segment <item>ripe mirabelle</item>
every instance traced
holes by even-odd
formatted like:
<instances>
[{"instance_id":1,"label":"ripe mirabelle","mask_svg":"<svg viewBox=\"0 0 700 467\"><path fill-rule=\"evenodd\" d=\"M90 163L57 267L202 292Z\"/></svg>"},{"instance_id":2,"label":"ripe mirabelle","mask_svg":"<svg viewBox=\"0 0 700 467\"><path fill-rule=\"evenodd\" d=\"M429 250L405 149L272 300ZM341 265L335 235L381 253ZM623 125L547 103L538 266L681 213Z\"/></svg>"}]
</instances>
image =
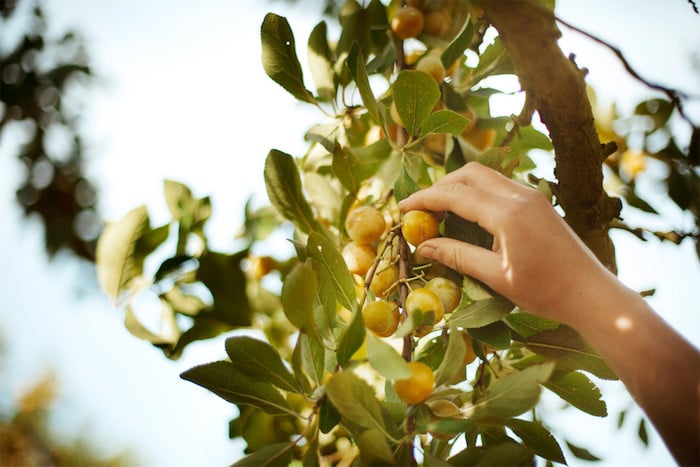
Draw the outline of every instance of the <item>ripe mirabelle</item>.
<instances>
[{"instance_id":1,"label":"ripe mirabelle","mask_svg":"<svg viewBox=\"0 0 700 467\"><path fill-rule=\"evenodd\" d=\"M441 38L448 33L452 26L452 21L447 11L443 9L439 9L427 13L425 16L424 32L429 35L434 37Z\"/></svg>"},{"instance_id":2,"label":"ripe mirabelle","mask_svg":"<svg viewBox=\"0 0 700 467\"><path fill-rule=\"evenodd\" d=\"M441 59L438 56L429 55L424 57L419 60L416 66L416 70L424 72L428 74L439 84L443 81L446 71Z\"/></svg>"},{"instance_id":3,"label":"ripe mirabelle","mask_svg":"<svg viewBox=\"0 0 700 467\"><path fill-rule=\"evenodd\" d=\"M444 316L444 307L438 295L432 290L425 288L418 288L411 291L407 296L405 306L409 315L415 310L420 311L423 315L432 312L434 316L434 323L438 323Z\"/></svg>"},{"instance_id":4,"label":"ripe mirabelle","mask_svg":"<svg viewBox=\"0 0 700 467\"><path fill-rule=\"evenodd\" d=\"M392 264L386 260L381 260L379 263L370 283L370 288L377 297L386 297L388 293L392 290L392 286L396 284L399 279L399 271L397 266Z\"/></svg>"},{"instance_id":5,"label":"ripe mirabelle","mask_svg":"<svg viewBox=\"0 0 700 467\"><path fill-rule=\"evenodd\" d=\"M418 9L414 7L408 6L409 7L400 8L391 20L391 28L395 35L401 39L405 39L417 37L423 30L425 18L422 12Z\"/></svg>"},{"instance_id":6,"label":"ripe mirabelle","mask_svg":"<svg viewBox=\"0 0 700 467\"><path fill-rule=\"evenodd\" d=\"M361 244L354 242L350 242L342 249L342 256L346 264L348 269L351 273L363 276L365 275L371 266L377 254L376 250L372 245L366 244Z\"/></svg>"},{"instance_id":7,"label":"ripe mirabelle","mask_svg":"<svg viewBox=\"0 0 700 467\"><path fill-rule=\"evenodd\" d=\"M466 138L466 136L473 131L476 126L477 120L478 119L475 113L472 109L468 109L464 112L460 112L463 116L469 120L469 122L463 131L462 136Z\"/></svg>"},{"instance_id":8,"label":"ripe mirabelle","mask_svg":"<svg viewBox=\"0 0 700 467\"><path fill-rule=\"evenodd\" d=\"M450 313L459 305L462 295L460 287L453 281L443 277L434 277L426 283L425 288L434 292L440 300L443 306L445 313Z\"/></svg>"},{"instance_id":9,"label":"ripe mirabelle","mask_svg":"<svg viewBox=\"0 0 700 467\"><path fill-rule=\"evenodd\" d=\"M346 218L345 227L349 237L355 242L359 244L371 244L378 240L384 232L386 228L386 223L383 215L375 208L371 206L361 206L350 211Z\"/></svg>"},{"instance_id":10,"label":"ripe mirabelle","mask_svg":"<svg viewBox=\"0 0 700 467\"><path fill-rule=\"evenodd\" d=\"M402 218L401 225L402 233L407 242L416 247L425 240L439 236L439 224L437 218L431 213L427 211L413 210L405 213Z\"/></svg>"},{"instance_id":11,"label":"ripe mirabelle","mask_svg":"<svg viewBox=\"0 0 700 467\"><path fill-rule=\"evenodd\" d=\"M395 303L384 300L379 300L367 304L362 310L362 314L365 325L368 329L378 336L383 337L390 337L396 330L399 323L400 315L398 307Z\"/></svg>"},{"instance_id":12,"label":"ripe mirabelle","mask_svg":"<svg viewBox=\"0 0 700 467\"><path fill-rule=\"evenodd\" d=\"M475 127L470 133L463 135L464 139L478 150L483 151L491 147L495 142L497 134L495 129L491 128L483 128Z\"/></svg>"},{"instance_id":13,"label":"ripe mirabelle","mask_svg":"<svg viewBox=\"0 0 700 467\"><path fill-rule=\"evenodd\" d=\"M418 404L426 400L432 394L434 387L435 377L430 367L421 362L415 361L407 363L411 371L411 376L405 379L395 380L392 384L394 390L400 399L409 404Z\"/></svg>"}]
</instances>

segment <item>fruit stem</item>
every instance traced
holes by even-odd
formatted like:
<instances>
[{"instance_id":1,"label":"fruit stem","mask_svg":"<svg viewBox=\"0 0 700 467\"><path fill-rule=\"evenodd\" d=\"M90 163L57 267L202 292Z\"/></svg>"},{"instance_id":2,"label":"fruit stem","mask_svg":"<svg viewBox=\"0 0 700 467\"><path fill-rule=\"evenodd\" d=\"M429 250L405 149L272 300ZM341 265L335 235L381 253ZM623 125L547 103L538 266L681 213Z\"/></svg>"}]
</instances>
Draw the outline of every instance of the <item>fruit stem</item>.
<instances>
[{"instance_id":1,"label":"fruit stem","mask_svg":"<svg viewBox=\"0 0 700 467\"><path fill-rule=\"evenodd\" d=\"M408 279L409 273L409 255L410 251L407 243L400 230L397 230L399 265L399 304L404 320L408 318L408 312L406 309L406 301L409 291ZM413 340L411 334L407 334L403 339L402 357L407 361L411 361L413 352Z\"/></svg>"}]
</instances>

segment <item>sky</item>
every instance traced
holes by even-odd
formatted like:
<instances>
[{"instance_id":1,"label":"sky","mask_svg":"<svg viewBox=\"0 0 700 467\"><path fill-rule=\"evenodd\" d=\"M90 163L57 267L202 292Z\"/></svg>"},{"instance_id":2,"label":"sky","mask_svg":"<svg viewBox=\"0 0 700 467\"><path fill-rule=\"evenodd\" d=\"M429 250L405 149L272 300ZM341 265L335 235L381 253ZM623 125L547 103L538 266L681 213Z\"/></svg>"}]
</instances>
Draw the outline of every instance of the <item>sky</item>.
<instances>
[{"instance_id":1,"label":"sky","mask_svg":"<svg viewBox=\"0 0 700 467\"><path fill-rule=\"evenodd\" d=\"M213 246L226 252L236 247L233 236L242 221L242 204L251 193L264 193L262 170L265 154L273 147L298 156L304 152L303 132L324 118L310 107L299 103L265 76L260 63L259 26L267 10L289 17L304 64L303 43L319 17L320 6L307 2L205 0L197 2L164 0L111 2L83 0L45 0L45 10L56 34L72 27L83 34L98 82L85 92L81 127L90 157L88 171L99 184L100 208L107 219L116 219L135 206L147 203L154 223L169 219L161 191L164 178L187 183L197 196L212 195L214 214L209 226ZM7 141L0 148L0 258L8 265L0 270L4 299L0 309L0 331L8 349L0 382L0 411L8 406L12 397L51 367L58 373L61 390L52 424L65 434L85 433L108 450L130 449L148 466L228 465L240 454L241 444L228 441L227 425L236 409L203 389L179 379L180 371L223 356L223 338L191 346L179 362L169 361L147 343L137 340L124 329L120 313L88 282L81 267L61 256L49 263L45 257L38 221L23 219L14 199L14 189L23 174ZM691 45L700 43L700 19L685 0L641 1L557 1L560 17L617 45L642 76L700 95L700 73L691 68ZM694 291L700 281L700 265L689 241L679 247L652 242L644 246L627 234L615 233L621 279L635 290L658 289L649 302L692 343L700 344L700 328L694 315L700 308L700 299ZM631 459L639 466L673 465L670 456L653 430L650 449L642 450L631 425L617 432L614 417L600 419L561 410L556 398L544 402L556 431L606 459L597 465L619 465ZM565 28L561 46L566 52L575 51L577 63L590 69L589 79L603 99L615 99L622 109L650 93L628 78L612 55ZM602 384L612 414L632 404L618 382ZM658 206L669 213L671 227L690 226L689 220L670 205ZM700 106L697 99L687 110L700 122ZM640 409L633 409L631 420L641 417ZM627 220L649 220L631 213ZM641 182L651 194L659 189ZM569 456L570 466L583 464Z\"/></svg>"}]
</instances>

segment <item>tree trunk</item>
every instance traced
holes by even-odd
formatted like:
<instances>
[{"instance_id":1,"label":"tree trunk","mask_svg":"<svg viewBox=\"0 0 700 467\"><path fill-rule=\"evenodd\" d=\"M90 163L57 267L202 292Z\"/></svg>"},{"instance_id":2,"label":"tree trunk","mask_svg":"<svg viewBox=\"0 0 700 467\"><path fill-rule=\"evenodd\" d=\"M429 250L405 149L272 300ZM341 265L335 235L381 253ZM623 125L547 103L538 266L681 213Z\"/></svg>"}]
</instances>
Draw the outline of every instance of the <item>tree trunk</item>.
<instances>
[{"instance_id":1,"label":"tree trunk","mask_svg":"<svg viewBox=\"0 0 700 467\"><path fill-rule=\"evenodd\" d=\"M578 68L572 59L566 58L557 43L560 33L556 26L553 13L543 7L536 0L500 0L482 2L487 19L497 30L513 62L522 87L548 129L554 146L556 165L555 173L558 182L557 199L564 211L567 222L604 265L612 271L616 271L614 248L607 232L611 220L618 216L621 205L619 200L608 197L602 187L602 162L605 156L594 126L594 120L583 77L584 72Z\"/></svg>"}]
</instances>

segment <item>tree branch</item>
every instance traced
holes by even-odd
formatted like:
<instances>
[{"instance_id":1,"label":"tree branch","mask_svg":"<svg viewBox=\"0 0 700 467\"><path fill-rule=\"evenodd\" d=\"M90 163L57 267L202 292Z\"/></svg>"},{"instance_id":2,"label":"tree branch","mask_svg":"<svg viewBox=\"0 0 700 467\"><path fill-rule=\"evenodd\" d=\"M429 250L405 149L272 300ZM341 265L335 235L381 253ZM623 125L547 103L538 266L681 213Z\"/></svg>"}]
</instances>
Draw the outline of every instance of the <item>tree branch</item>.
<instances>
[{"instance_id":1,"label":"tree branch","mask_svg":"<svg viewBox=\"0 0 700 467\"><path fill-rule=\"evenodd\" d=\"M481 2L487 18L497 30L512 59L522 87L538 111L543 122L548 128L555 152L556 165L555 174L558 180L558 201L565 212L565 220L609 270L616 271L614 249L608 234L609 223L619 215L620 201L607 196L602 187L602 147L596 132L591 107L587 95L582 71L578 69L573 61L564 56L557 43L560 36L552 13L531 0L501 0Z\"/></svg>"}]
</instances>

